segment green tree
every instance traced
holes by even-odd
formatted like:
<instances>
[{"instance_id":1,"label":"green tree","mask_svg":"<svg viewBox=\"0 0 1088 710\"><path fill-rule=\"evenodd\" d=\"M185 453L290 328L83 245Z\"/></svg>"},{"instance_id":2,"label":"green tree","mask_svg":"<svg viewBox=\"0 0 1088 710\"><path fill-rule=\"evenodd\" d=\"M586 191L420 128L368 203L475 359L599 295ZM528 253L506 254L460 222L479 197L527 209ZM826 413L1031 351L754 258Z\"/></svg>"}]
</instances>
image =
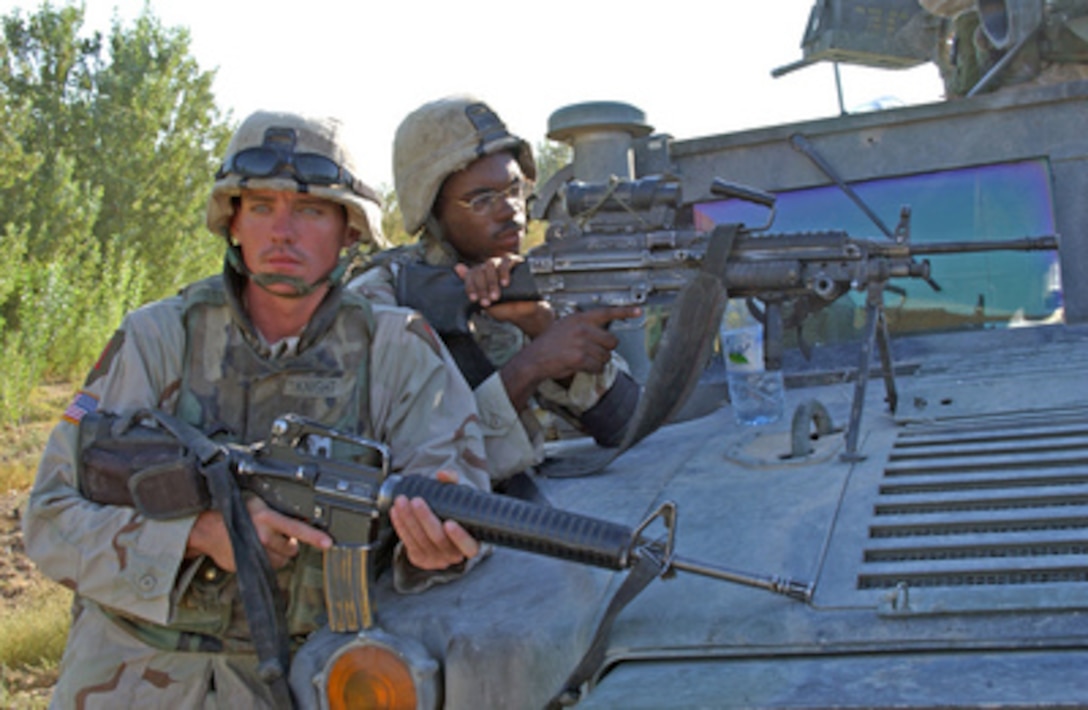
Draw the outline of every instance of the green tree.
<instances>
[{"instance_id":1,"label":"green tree","mask_svg":"<svg viewBox=\"0 0 1088 710\"><path fill-rule=\"evenodd\" d=\"M382 227L384 236L394 245L402 245L413 241L413 236L406 233L403 224L403 219L400 211L399 204L395 190L391 187L382 185Z\"/></svg>"},{"instance_id":2,"label":"green tree","mask_svg":"<svg viewBox=\"0 0 1088 710\"><path fill-rule=\"evenodd\" d=\"M87 211L95 209L93 191L88 183L72 182L70 158L74 155L73 140L84 133L78 128L85 120L87 98L101 44L100 37L80 38L77 33L82 21L82 11L72 7L56 10L46 4L40 13L24 19L18 11L3 20L3 62L0 68L0 95L4 99L5 113L16 116L18 121L6 127L5 143L18 143L23 154L21 168L0 180L0 224L14 224L27 229L28 258L44 258L67 245L61 240L79 230ZM72 192L79 193L75 201L80 207L76 215L59 207L72 207Z\"/></svg>"},{"instance_id":3,"label":"green tree","mask_svg":"<svg viewBox=\"0 0 1088 710\"><path fill-rule=\"evenodd\" d=\"M16 419L29 389L46 377L76 377L87 369L124 312L144 302L175 292L179 286L219 269L223 243L207 233L203 215L213 173L232 129L214 102L211 72L202 71L190 54L188 30L163 27L147 6L130 27L115 19L106 41L99 33L83 36L83 7L55 7L48 2L26 17L18 10L3 18L0 40L0 239L0 352L9 364L0 383L0 422Z\"/></svg>"},{"instance_id":4,"label":"green tree","mask_svg":"<svg viewBox=\"0 0 1088 710\"><path fill-rule=\"evenodd\" d=\"M82 38L83 10L74 6L55 8L46 2L35 15L24 18L18 11L4 19L3 66L0 70L0 96L8 107L22 107L30 119L12 137L38 165L14 181L0 180L0 223L27 224L30 257L40 258L71 247L71 238L93 209L93 234L101 251L115 239L154 273L139 299L146 300L168 293L219 264L222 245L208 236L203 224L203 209L218 156L229 138L229 127L216 106L211 88L214 73L201 70L189 53L190 37L185 28L164 28L146 6L131 28L115 21L107 43L97 34ZM81 194L78 213L58 209L60 194Z\"/></svg>"},{"instance_id":5,"label":"green tree","mask_svg":"<svg viewBox=\"0 0 1088 710\"><path fill-rule=\"evenodd\" d=\"M570 145L546 139L537 143L535 150L535 160L537 167L537 184L542 185L561 169L573 160L573 152Z\"/></svg>"},{"instance_id":6,"label":"green tree","mask_svg":"<svg viewBox=\"0 0 1088 710\"><path fill-rule=\"evenodd\" d=\"M109 41L111 62L96 75L97 89L90 112L87 139L80 153L81 174L103 190L102 205L94 231L101 245L117 237L154 276L146 286L154 291L143 294L145 298L158 297L218 268L222 257L223 242L210 236L203 220L212 177L229 139L230 129L216 107L212 90L213 72L202 71L189 53L190 37L186 28L166 29L145 9L130 30L115 23Z\"/></svg>"}]
</instances>

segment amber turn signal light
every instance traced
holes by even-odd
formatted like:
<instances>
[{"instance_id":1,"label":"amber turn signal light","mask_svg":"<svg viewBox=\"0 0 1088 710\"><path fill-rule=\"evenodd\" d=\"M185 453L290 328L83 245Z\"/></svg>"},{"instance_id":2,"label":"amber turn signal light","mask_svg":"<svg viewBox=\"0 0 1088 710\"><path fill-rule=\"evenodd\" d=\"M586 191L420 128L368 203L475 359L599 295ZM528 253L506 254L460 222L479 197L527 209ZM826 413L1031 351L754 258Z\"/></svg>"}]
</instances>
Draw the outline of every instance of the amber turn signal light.
<instances>
[{"instance_id":1,"label":"amber turn signal light","mask_svg":"<svg viewBox=\"0 0 1088 710\"><path fill-rule=\"evenodd\" d=\"M379 646L357 646L349 649L336 658L328 672L326 690L330 710L416 710L418 698L411 671L403 659L389 649Z\"/></svg>"}]
</instances>

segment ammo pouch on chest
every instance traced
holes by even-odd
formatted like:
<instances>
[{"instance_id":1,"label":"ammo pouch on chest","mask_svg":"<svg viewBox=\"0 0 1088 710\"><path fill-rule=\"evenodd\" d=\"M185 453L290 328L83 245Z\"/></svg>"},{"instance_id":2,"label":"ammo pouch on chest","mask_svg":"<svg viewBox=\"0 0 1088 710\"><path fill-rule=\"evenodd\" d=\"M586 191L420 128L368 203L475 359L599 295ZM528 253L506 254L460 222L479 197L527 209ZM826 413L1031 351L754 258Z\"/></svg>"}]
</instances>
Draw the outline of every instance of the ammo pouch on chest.
<instances>
[{"instance_id":1,"label":"ammo pouch on chest","mask_svg":"<svg viewBox=\"0 0 1088 710\"><path fill-rule=\"evenodd\" d=\"M147 518L166 519L196 514L211 507L211 497L192 448L183 444L175 434L146 424L150 415L138 412L126 417L96 412L84 415L79 428L79 450L77 477L80 493L88 499L101 504L132 506Z\"/></svg>"}]
</instances>

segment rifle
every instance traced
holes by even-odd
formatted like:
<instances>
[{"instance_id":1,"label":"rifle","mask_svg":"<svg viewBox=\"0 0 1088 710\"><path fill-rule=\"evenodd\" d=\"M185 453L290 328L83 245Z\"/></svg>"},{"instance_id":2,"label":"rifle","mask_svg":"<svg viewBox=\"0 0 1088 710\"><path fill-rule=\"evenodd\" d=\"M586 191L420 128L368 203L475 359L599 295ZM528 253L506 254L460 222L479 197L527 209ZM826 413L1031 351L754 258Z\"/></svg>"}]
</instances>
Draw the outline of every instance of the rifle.
<instances>
[{"instance_id":1,"label":"rifle","mask_svg":"<svg viewBox=\"0 0 1088 710\"><path fill-rule=\"evenodd\" d=\"M592 644L564 686L563 693L574 693L601 662L612 623L620 609L656 577L666 578L683 571L774 592L808 604L812 598L814 585L780 577L750 574L680 557L674 553L677 507L671 500L663 503L635 528L547 506L416 475L389 473L389 453L385 445L290 413L273 420L268 440L248 445L214 442L193 426L159 410L143 410L124 416L90 412L80 423L79 486L83 496L98 503L130 506L151 519L177 518L212 506L223 514L237 563L238 586L259 661L258 674L271 688L278 707L293 707L285 674L291 662L283 608L271 569L241 498L241 490L253 491L273 509L327 531L335 542L323 554L324 593L329 629L335 632L356 632L374 627L370 585L391 534L388 526L380 524L398 495L423 499L440 519L457 521L479 541L616 571L630 570L599 624ZM664 525L665 534L651 539L649 529L658 520ZM143 425L150 418L162 428Z\"/></svg>"},{"instance_id":2,"label":"rifle","mask_svg":"<svg viewBox=\"0 0 1088 710\"><path fill-rule=\"evenodd\" d=\"M867 323L844 457L855 458L861 411L873 342L878 346L890 409L894 412L897 402L882 296L892 278L919 278L938 291L928 260L915 260L921 255L1009 250L1056 250L1058 241L1054 235L997 241L950 242L920 245L910 243L910 207L902 208L899 224L888 239L855 238L843 231L764 234L774 220L775 195L715 178L709 190L713 197L739 199L771 209L764 226L720 225L707 232L692 226L692 203L683 202L679 182L656 175L633 180L612 180L607 183L567 182L563 188L564 211L550 221L544 243L528 251L524 262L513 269L510 286L503 290L502 300L547 300L559 314L611 305L666 305L675 301L700 269L706 270L710 244L727 239L725 266L712 268L730 298L744 298L764 327L765 362L768 369L781 369L784 330L796 329L803 353L809 354L799 329L805 320L852 290L865 291ZM469 319L477 306L466 298L463 284L452 270L415 263L399 264L396 286L399 303L418 309L444 338L468 333ZM676 347L689 365L696 347ZM699 327L716 331L718 323L703 323ZM684 367L679 362L661 367Z\"/></svg>"},{"instance_id":3,"label":"rifle","mask_svg":"<svg viewBox=\"0 0 1088 710\"><path fill-rule=\"evenodd\" d=\"M334 429L292 413L275 419L268 440L248 445L215 443L194 428L160 411L151 414L169 433L138 424L146 412L125 418L92 413L82 421L81 492L95 502L132 506L148 518L165 519L193 513L189 501L200 500L205 508L212 499L202 488L226 471L240 488L256 493L272 508L328 532L335 542L324 558L324 587L330 628L334 631L357 631L374 625L369 583L375 573L375 554L384 543L381 523L398 495L424 499L439 518L458 522L479 541L616 571L629 569L644 559L652 560L664 578L678 570L763 589L807 602L811 599L812 585L774 576L748 574L678 556L674 552L677 511L675 502L667 501L635 528L551 507L420 476L389 473L389 450L381 443ZM665 528L664 538L648 538L648 527L659 519Z\"/></svg>"}]
</instances>

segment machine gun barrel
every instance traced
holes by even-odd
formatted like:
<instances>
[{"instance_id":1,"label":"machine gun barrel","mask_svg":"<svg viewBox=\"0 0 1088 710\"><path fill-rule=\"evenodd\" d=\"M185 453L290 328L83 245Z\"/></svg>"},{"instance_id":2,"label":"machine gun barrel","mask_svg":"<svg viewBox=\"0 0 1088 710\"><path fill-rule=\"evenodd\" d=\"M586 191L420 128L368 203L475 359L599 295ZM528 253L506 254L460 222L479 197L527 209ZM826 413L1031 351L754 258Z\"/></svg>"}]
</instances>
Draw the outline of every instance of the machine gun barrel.
<instances>
[{"instance_id":1,"label":"machine gun barrel","mask_svg":"<svg viewBox=\"0 0 1088 710\"><path fill-rule=\"evenodd\" d=\"M1007 250L1017 251L1058 250L1058 240L1056 236L1050 235L1036 237L1029 237L1009 240L978 242L965 241L919 244L913 242L910 246L910 254L915 255L933 255L959 253L972 253Z\"/></svg>"}]
</instances>

